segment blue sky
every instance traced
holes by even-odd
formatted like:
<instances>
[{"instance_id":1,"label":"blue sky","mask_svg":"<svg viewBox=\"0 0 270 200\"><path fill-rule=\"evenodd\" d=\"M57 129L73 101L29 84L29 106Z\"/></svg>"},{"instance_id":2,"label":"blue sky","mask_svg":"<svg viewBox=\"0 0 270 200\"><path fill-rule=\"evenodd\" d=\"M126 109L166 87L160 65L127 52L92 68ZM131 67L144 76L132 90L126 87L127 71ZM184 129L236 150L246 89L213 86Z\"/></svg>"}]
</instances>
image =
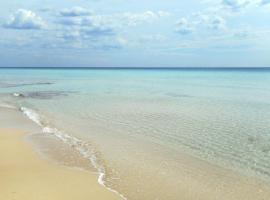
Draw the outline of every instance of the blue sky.
<instances>
[{"instance_id":1,"label":"blue sky","mask_svg":"<svg viewBox=\"0 0 270 200\"><path fill-rule=\"evenodd\" d=\"M41 0L13 1L0 1L0 67L18 67L23 66L38 67L154 67L270 67L270 0L146 0Z\"/></svg>"}]
</instances>

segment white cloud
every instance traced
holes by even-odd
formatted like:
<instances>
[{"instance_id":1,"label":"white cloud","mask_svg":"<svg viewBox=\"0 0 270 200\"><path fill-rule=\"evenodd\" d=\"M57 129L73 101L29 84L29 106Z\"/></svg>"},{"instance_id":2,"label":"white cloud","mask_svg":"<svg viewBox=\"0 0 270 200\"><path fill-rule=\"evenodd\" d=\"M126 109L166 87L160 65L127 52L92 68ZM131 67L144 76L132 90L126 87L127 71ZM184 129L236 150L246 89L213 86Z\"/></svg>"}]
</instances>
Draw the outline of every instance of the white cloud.
<instances>
[{"instance_id":1,"label":"white cloud","mask_svg":"<svg viewBox=\"0 0 270 200\"><path fill-rule=\"evenodd\" d=\"M75 7L71 8L68 8L64 9L59 12L60 15L65 17L69 17L84 16L88 16L92 14L93 12L90 10L85 8L79 7Z\"/></svg>"},{"instance_id":2,"label":"white cloud","mask_svg":"<svg viewBox=\"0 0 270 200\"><path fill-rule=\"evenodd\" d=\"M75 28L67 29L63 32L57 37L60 39L62 39L63 47L72 46L70 47L84 49L82 48L105 50L119 49L123 47L124 46L126 41L121 39L122 38L117 37L111 29L103 27L89 27L91 28L83 27L79 27Z\"/></svg>"},{"instance_id":3,"label":"white cloud","mask_svg":"<svg viewBox=\"0 0 270 200\"><path fill-rule=\"evenodd\" d=\"M74 27L66 29L63 30L63 34L62 37L67 40L84 40L98 38L111 37L115 35L115 31L111 28L107 26L97 25L91 25L93 26L81 27Z\"/></svg>"},{"instance_id":4,"label":"white cloud","mask_svg":"<svg viewBox=\"0 0 270 200\"><path fill-rule=\"evenodd\" d=\"M188 17L184 17L177 21L175 31L180 34L183 35L187 35L193 33L197 33L202 34L206 32L209 34L212 33L208 31L214 31L212 32L218 31L222 31L226 29L226 25L227 23L225 19L221 16L218 15L214 13L199 13L195 14L192 14L192 15Z\"/></svg>"},{"instance_id":5,"label":"white cloud","mask_svg":"<svg viewBox=\"0 0 270 200\"><path fill-rule=\"evenodd\" d=\"M136 13L131 13L127 12L127 13L116 14L115 17L119 19L123 24L130 26L136 26L143 23L151 23L159 19L159 18L168 16L168 13L163 12L165 11L160 12L156 12L158 13L151 11L144 11L146 12Z\"/></svg>"},{"instance_id":6,"label":"white cloud","mask_svg":"<svg viewBox=\"0 0 270 200\"><path fill-rule=\"evenodd\" d=\"M162 11L157 12L149 11L144 11L146 12L136 13L129 12L113 14L105 15L92 14L91 16L82 16L66 17L62 17L58 19L58 22L63 25L68 26L82 26L86 27L97 26L108 26L115 29L120 29L127 26L136 26L147 23L152 23L158 20L159 19L166 17L170 15L168 12Z\"/></svg>"},{"instance_id":7,"label":"white cloud","mask_svg":"<svg viewBox=\"0 0 270 200\"><path fill-rule=\"evenodd\" d=\"M86 15L62 15L58 17L57 21L60 26L61 33L59 37L67 41L71 42L71 41L75 42L76 41L80 43L83 41L98 41L103 40L103 44L106 40L108 42L109 38L118 46L123 46L127 45L126 40L118 39L120 38L118 32L122 30L128 26L137 26L142 24L151 23L155 22L162 18L170 16L170 13L163 11L154 12L152 11L147 11L143 12L139 12L135 13L133 12L129 12L109 14L101 14L92 13L90 16ZM113 46L109 45L110 49Z\"/></svg>"},{"instance_id":8,"label":"white cloud","mask_svg":"<svg viewBox=\"0 0 270 200\"><path fill-rule=\"evenodd\" d=\"M60 24L61 24L71 29L71 37L69 38L74 38L74 36L77 36L81 38L90 37L108 36L116 34L115 33L114 29L111 25L109 21L107 22L99 20L93 16L88 16L86 17L79 17L65 18L60 20ZM76 30L75 32L73 31Z\"/></svg>"},{"instance_id":9,"label":"white cloud","mask_svg":"<svg viewBox=\"0 0 270 200\"><path fill-rule=\"evenodd\" d=\"M42 18L38 16L33 12L29 10L22 9L18 9L14 14L12 14L6 24L4 24L4 27L12 29L41 29L46 27L46 23L45 22Z\"/></svg>"}]
</instances>

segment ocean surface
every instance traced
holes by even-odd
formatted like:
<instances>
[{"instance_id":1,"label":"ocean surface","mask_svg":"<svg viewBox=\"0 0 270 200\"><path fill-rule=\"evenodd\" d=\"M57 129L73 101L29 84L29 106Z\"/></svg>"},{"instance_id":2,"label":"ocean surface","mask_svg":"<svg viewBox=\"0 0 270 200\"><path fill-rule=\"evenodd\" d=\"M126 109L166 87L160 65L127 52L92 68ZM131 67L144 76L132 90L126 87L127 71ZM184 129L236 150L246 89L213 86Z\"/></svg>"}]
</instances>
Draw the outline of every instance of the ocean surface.
<instances>
[{"instance_id":1,"label":"ocean surface","mask_svg":"<svg viewBox=\"0 0 270 200\"><path fill-rule=\"evenodd\" d=\"M84 157L89 158L89 162L99 175L99 183L120 194L125 198L133 200L142 199L152 200L157 199L177 199L177 184L181 181L178 176L179 170L183 165L180 155L185 154L213 165L228 169L247 176L256 177L264 181L270 181L270 69L167 69L103 69L0 69L0 105L15 107L44 129L42 134L50 134L70 145Z\"/></svg>"}]
</instances>

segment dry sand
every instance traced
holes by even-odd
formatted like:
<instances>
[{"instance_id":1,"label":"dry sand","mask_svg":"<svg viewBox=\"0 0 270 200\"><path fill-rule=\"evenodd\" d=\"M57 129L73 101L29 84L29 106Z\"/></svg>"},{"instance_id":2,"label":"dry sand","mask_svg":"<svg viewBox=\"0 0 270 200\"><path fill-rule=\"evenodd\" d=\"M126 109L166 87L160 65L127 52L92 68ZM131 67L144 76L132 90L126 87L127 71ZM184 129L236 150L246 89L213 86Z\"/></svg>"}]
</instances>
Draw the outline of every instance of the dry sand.
<instances>
[{"instance_id":1,"label":"dry sand","mask_svg":"<svg viewBox=\"0 0 270 200\"><path fill-rule=\"evenodd\" d=\"M97 183L97 175L90 172L69 168L51 163L48 161L41 159L28 143L23 140L24 132L13 129L0 129L0 200L92 200L117 200L121 199L118 195L108 190Z\"/></svg>"}]
</instances>

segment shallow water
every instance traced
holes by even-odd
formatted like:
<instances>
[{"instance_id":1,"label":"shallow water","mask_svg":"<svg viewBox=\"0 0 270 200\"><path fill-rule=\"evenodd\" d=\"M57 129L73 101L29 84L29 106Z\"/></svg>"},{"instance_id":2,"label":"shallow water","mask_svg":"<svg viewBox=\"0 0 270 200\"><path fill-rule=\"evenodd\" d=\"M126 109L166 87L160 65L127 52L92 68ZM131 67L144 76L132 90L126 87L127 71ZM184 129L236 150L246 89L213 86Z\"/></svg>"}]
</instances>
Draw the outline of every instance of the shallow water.
<instances>
[{"instance_id":1,"label":"shallow water","mask_svg":"<svg viewBox=\"0 0 270 200\"><path fill-rule=\"evenodd\" d=\"M230 169L245 175L254 176L270 182L270 70L18 70L0 69L0 104L11 105L18 107L33 120L41 126L45 127L44 132L53 134L76 148L83 154L87 154L95 167L100 173L100 182L113 189L118 191L129 199L179 199L179 184L181 184L179 169L186 169L187 174L197 170L202 177L208 175L199 167L193 169L187 164L183 164L183 153L215 165Z\"/></svg>"}]
</instances>

